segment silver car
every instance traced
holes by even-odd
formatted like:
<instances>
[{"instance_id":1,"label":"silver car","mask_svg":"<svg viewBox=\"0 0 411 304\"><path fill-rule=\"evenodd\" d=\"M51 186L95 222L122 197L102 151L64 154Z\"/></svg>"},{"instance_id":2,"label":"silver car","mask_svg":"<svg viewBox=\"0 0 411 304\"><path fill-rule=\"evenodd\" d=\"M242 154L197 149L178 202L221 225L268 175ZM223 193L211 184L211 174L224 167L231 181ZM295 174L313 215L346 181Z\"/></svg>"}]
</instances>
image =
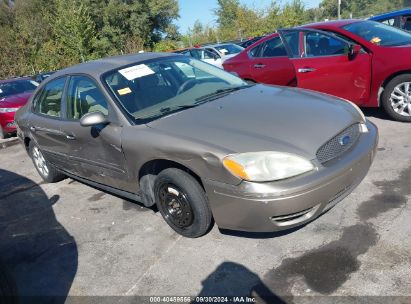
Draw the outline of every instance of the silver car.
<instances>
[{"instance_id":1,"label":"silver car","mask_svg":"<svg viewBox=\"0 0 411 304\"><path fill-rule=\"evenodd\" d=\"M210 229L214 221L221 228L261 232L276 231L298 226L311 221L347 196L364 178L374 158L378 137L377 129L356 106L347 101L306 90L262 85L249 85L235 76L213 66L183 55L146 53L108 58L77 65L53 74L42 83L26 106L17 112L18 134L43 179L48 182L57 182L67 176L131 200L136 200L148 207L156 205L167 223L177 232L187 237L199 237Z\"/></svg>"}]
</instances>

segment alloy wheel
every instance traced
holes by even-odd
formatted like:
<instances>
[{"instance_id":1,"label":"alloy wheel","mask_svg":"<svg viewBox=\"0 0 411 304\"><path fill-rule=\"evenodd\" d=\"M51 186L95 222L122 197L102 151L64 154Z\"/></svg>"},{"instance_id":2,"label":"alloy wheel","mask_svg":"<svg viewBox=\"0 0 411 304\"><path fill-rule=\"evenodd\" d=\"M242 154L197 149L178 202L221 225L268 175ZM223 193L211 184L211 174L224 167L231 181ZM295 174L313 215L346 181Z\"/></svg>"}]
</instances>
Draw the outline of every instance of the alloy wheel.
<instances>
[{"instance_id":1,"label":"alloy wheel","mask_svg":"<svg viewBox=\"0 0 411 304\"><path fill-rule=\"evenodd\" d=\"M409 117L411 116L411 82L405 82L398 84L394 89L391 94L390 99L391 106L394 111L400 115L404 116Z\"/></svg>"},{"instance_id":2,"label":"alloy wheel","mask_svg":"<svg viewBox=\"0 0 411 304\"><path fill-rule=\"evenodd\" d=\"M41 151L35 146L33 149L33 156L34 162L37 168L42 175L46 177L49 175L49 169L47 165L46 161Z\"/></svg>"}]
</instances>

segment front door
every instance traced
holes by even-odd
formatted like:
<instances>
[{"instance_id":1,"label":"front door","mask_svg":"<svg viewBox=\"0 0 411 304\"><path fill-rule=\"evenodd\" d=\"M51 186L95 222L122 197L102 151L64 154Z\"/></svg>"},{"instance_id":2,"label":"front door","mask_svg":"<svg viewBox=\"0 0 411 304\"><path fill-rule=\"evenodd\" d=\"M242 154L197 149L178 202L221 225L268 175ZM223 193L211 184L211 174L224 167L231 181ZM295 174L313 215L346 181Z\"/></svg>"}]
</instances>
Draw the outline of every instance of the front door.
<instances>
[{"instance_id":1,"label":"front door","mask_svg":"<svg viewBox=\"0 0 411 304\"><path fill-rule=\"evenodd\" d=\"M257 82L268 84L290 86L294 86L296 82L295 72L286 49L280 36L277 36L261 44L250 50L249 55L251 59L249 62L249 68L250 78Z\"/></svg>"},{"instance_id":2,"label":"front door","mask_svg":"<svg viewBox=\"0 0 411 304\"><path fill-rule=\"evenodd\" d=\"M362 50L357 54L352 57L348 55L350 46L349 42L330 34L314 30L288 30L281 33L284 35L296 31L302 34L299 42L300 56L292 58L292 63L295 69L298 87L309 89L329 94L350 100L360 105L367 102L370 94L371 78L371 55Z\"/></svg>"},{"instance_id":3,"label":"front door","mask_svg":"<svg viewBox=\"0 0 411 304\"><path fill-rule=\"evenodd\" d=\"M106 125L100 125L88 127L84 127L80 125L80 118L87 113L99 111L108 116L110 108L106 98L97 84L90 77L82 76L71 76L68 84L64 119L61 124L62 131L67 135L65 139L69 156L73 169L72 173L84 178L119 189L123 189L127 188L127 171L125 168L125 160L122 148L121 136L122 132L122 127L113 122Z\"/></svg>"}]
</instances>

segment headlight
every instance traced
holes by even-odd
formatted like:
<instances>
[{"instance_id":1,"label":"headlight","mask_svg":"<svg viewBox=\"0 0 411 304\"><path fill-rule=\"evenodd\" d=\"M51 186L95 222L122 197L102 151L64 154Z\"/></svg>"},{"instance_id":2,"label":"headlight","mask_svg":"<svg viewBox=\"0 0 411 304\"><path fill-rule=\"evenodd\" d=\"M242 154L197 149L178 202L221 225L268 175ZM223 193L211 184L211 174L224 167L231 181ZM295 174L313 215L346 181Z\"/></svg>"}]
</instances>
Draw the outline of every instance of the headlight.
<instances>
[{"instance_id":1,"label":"headlight","mask_svg":"<svg viewBox=\"0 0 411 304\"><path fill-rule=\"evenodd\" d=\"M8 113L15 112L20 108L0 108L0 113Z\"/></svg>"},{"instance_id":2,"label":"headlight","mask_svg":"<svg viewBox=\"0 0 411 304\"><path fill-rule=\"evenodd\" d=\"M235 154L226 156L223 160L224 166L234 175L244 180L257 182L261 182L279 180L295 176L313 170L314 168L313 164L308 160L296 155L282 152L268 152L254 152Z\"/></svg>"}]
</instances>

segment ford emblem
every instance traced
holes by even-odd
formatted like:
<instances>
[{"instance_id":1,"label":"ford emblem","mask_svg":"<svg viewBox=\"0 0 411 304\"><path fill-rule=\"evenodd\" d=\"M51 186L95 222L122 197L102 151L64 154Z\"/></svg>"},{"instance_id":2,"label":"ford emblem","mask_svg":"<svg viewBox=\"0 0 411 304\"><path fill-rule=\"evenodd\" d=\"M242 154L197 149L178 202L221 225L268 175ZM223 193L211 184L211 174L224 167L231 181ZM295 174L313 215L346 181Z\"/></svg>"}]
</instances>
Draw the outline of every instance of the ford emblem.
<instances>
[{"instance_id":1,"label":"ford emblem","mask_svg":"<svg viewBox=\"0 0 411 304\"><path fill-rule=\"evenodd\" d=\"M342 136L339 140L339 144L342 146L345 146L349 144L351 140L351 137L348 135L344 135L346 136Z\"/></svg>"}]
</instances>

